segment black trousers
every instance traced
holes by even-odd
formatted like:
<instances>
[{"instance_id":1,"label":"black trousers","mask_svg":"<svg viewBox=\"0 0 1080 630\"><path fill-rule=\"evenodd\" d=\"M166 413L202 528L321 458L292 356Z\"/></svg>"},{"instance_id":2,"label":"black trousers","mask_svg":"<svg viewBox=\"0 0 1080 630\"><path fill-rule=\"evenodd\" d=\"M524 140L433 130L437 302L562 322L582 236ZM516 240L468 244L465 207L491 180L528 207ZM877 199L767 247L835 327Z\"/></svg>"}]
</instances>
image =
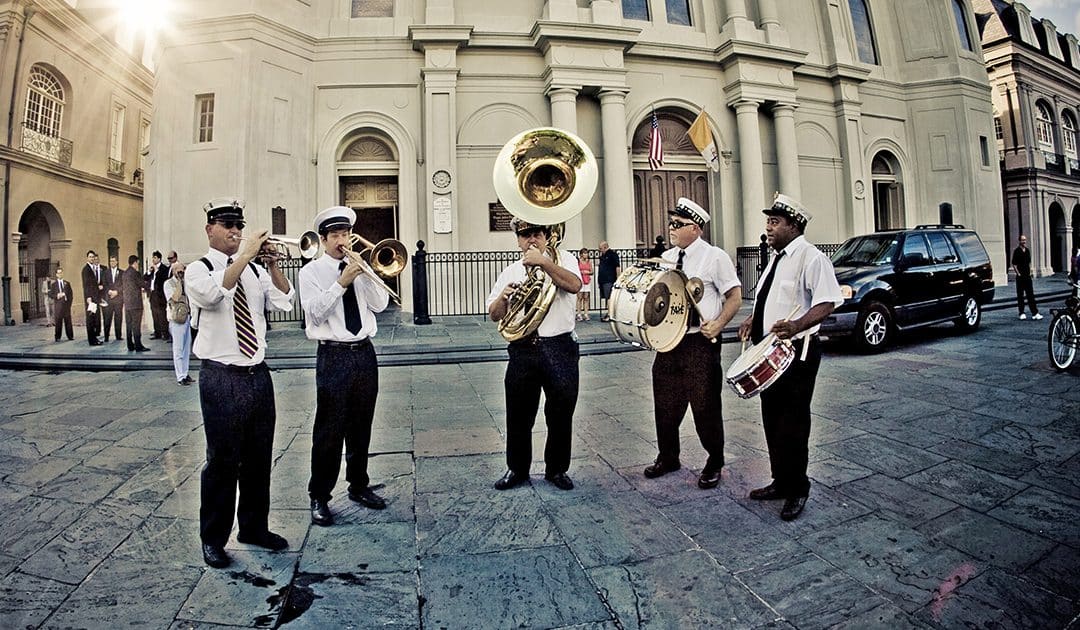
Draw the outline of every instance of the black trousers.
<instances>
[{"instance_id":1,"label":"black trousers","mask_svg":"<svg viewBox=\"0 0 1080 630\"><path fill-rule=\"evenodd\" d=\"M1018 275L1016 278L1016 284L1017 306L1020 314L1024 314L1024 306L1025 296L1029 308L1033 315L1038 313L1038 309L1034 297L1032 280L1031 276L1022 276Z\"/></svg>"},{"instance_id":2,"label":"black trousers","mask_svg":"<svg viewBox=\"0 0 1080 630\"><path fill-rule=\"evenodd\" d=\"M808 443L811 427L810 407L821 358L820 342L816 335L810 337L806 360L800 360L803 340L795 340L796 358L786 372L771 386L760 394L763 423L769 454L772 475L775 485L786 498L808 497L810 482L806 474L808 462Z\"/></svg>"},{"instance_id":3,"label":"black trousers","mask_svg":"<svg viewBox=\"0 0 1080 630\"><path fill-rule=\"evenodd\" d=\"M541 338L535 335L508 345L509 360L504 380L506 403L506 459L509 470L525 475L529 474L532 458L532 431L538 412L541 390L546 398L544 411L548 433L544 457L546 466L545 473L549 475L564 473L569 469L571 453L572 420L577 401L579 385L579 347L569 332L555 337Z\"/></svg>"},{"instance_id":4,"label":"black trousers","mask_svg":"<svg viewBox=\"0 0 1080 630\"><path fill-rule=\"evenodd\" d=\"M142 346L141 337L141 333L143 309L124 309L124 317L126 321L126 335L127 347L130 351Z\"/></svg>"},{"instance_id":5,"label":"black trousers","mask_svg":"<svg viewBox=\"0 0 1080 630\"><path fill-rule=\"evenodd\" d=\"M61 328L63 327L68 340L73 340L73 330L70 300L56 300L54 306L54 336L55 340L60 340L61 336Z\"/></svg>"},{"instance_id":6,"label":"black trousers","mask_svg":"<svg viewBox=\"0 0 1080 630\"><path fill-rule=\"evenodd\" d=\"M100 331L101 323L101 308L99 304L95 312L85 311L85 321L88 343L93 344L97 342Z\"/></svg>"},{"instance_id":7,"label":"black trousers","mask_svg":"<svg viewBox=\"0 0 1080 630\"><path fill-rule=\"evenodd\" d=\"M201 474L200 533L202 543L221 546L227 542L232 528L234 509L241 534L256 535L268 529L271 457L276 414L273 384L269 370L264 363L250 368L241 368L204 360L201 365L199 382L200 398L207 447L206 462ZM239 487L239 504L236 500Z\"/></svg>"},{"instance_id":8,"label":"black trousers","mask_svg":"<svg viewBox=\"0 0 1080 630\"><path fill-rule=\"evenodd\" d=\"M329 501L340 471L343 441L345 446L346 476L350 491L361 491L369 485L367 466L372 425L379 386L376 354L370 342L355 347L319 346L317 354L316 376L317 404L312 437L311 474L308 487L310 498Z\"/></svg>"},{"instance_id":9,"label":"black trousers","mask_svg":"<svg viewBox=\"0 0 1080 630\"><path fill-rule=\"evenodd\" d=\"M111 304L102 308L103 320L103 332L106 341L109 337L110 329L114 329L114 336L117 340L121 339L123 312L121 305L113 305Z\"/></svg>"},{"instance_id":10,"label":"black trousers","mask_svg":"<svg viewBox=\"0 0 1080 630\"><path fill-rule=\"evenodd\" d=\"M679 462L680 448L679 430L688 406L692 409L697 434L709 457L704 468L719 469L724 465L724 435L721 397L724 381L724 374L721 364L721 342L712 343L700 333L686 334L677 346L669 352L656 354L652 368L653 391L659 462L673 465Z\"/></svg>"},{"instance_id":11,"label":"black trousers","mask_svg":"<svg viewBox=\"0 0 1080 630\"><path fill-rule=\"evenodd\" d=\"M167 301L163 294L159 294L155 292L151 292L149 299L151 310L153 326L153 335L158 338L169 338L169 332L167 316L166 310L167 306Z\"/></svg>"}]
</instances>

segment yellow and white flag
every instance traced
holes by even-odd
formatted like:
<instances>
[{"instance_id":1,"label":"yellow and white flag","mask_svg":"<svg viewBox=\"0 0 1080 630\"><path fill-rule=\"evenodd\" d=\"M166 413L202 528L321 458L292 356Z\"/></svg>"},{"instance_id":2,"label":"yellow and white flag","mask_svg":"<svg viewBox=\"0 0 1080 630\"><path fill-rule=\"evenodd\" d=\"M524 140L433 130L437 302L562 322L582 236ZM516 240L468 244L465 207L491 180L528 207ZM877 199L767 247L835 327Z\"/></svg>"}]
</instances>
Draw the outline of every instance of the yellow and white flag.
<instances>
[{"instance_id":1,"label":"yellow and white flag","mask_svg":"<svg viewBox=\"0 0 1080 630\"><path fill-rule=\"evenodd\" d=\"M687 134L706 162L709 167L714 171L719 171L719 157L716 145L707 119L703 109L690 127Z\"/></svg>"}]
</instances>

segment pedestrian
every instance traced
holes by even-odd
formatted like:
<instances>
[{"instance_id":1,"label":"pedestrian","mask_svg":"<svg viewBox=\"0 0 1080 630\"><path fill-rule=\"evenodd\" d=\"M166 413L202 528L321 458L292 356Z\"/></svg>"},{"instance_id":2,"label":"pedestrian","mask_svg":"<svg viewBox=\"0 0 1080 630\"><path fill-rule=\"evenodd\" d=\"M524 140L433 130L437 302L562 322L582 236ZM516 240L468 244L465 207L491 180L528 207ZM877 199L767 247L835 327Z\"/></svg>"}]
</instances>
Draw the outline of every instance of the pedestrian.
<instances>
[{"instance_id":1,"label":"pedestrian","mask_svg":"<svg viewBox=\"0 0 1080 630\"><path fill-rule=\"evenodd\" d=\"M68 341L73 340L73 328L71 315L72 289L70 283L64 280L64 271L59 267L56 271L56 280L50 284L49 295L54 301L54 311L53 315L54 329L54 341L59 342L61 338L61 327L65 330Z\"/></svg>"},{"instance_id":2,"label":"pedestrian","mask_svg":"<svg viewBox=\"0 0 1080 630\"><path fill-rule=\"evenodd\" d=\"M603 313L601 322L610 322L607 310L608 308L607 302L610 298L613 286L621 272L621 264L617 253L610 249L606 241L600 241L599 246L600 255L598 265L597 280L600 288L601 298L606 302L602 305Z\"/></svg>"},{"instance_id":3,"label":"pedestrian","mask_svg":"<svg viewBox=\"0 0 1080 630\"><path fill-rule=\"evenodd\" d=\"M82 269L81 275L85 304L85 321L88 344L92 346L104 345L99 338L101 320L101 309L105 299L103 274L99 264L98 255L92 250L88 250L86 254L87 262Z\"/></svg>"},{"instance_id":4,"label":"pedestrian","mask_svg":"<svg viewBox=\"0 0 1080 630\"><path fill-rule=\"evenodd\" d=\"M142 319L144 310L143 297L145 290L145 283L143 277L138 268L139 257L131 254L128 259L128 267L124 272L121 280L124 311L124 319L126 323L126 333L127 351L132 352L143 352L151 350L143 344L141 340Z\"/></svg>"},{"instance_id":5,"label":"pedestrian","mask_svg":"<svg viewBox=\"0 0 1080 630\"><path fill-rule=\"evenodd\" d=\"M153 327L152 339L158 339L167 340L169 335L168 328L168 320L166 312L167 302L164 290L164 283L169 277L168 265L163 263L161 252L155 250L152 254L151 266L145 277L149 298Z\"/></svg>"},{"instance_id":6,"label":"pedestrian","mask_svg":"<svg viewBox=\"0 0 1080 630\"><path fill-rule=\"evenodd\" d=\"M49 295L49 289L50 285L53 281L52 275L48 275L42 280L41 291L43 298L46 313L47 325L54 326L54 316L53 316L55 300Z\"/></svg>"},{"instance_id":7,"label":"pedestrian","mask_svg":"<svg viewBox=\"0 0 1080 630\"><path fill-rule=\"evenodd\" d=\"M114 332L114 341L120 341L121 337L123 314L123 295L122 278L123 270L119 269L117 256L110 255L109 260L109 267L105 270L104 277L105 304L103 308L103 323L104 341L109 342L110 331Z\"/></svg>"},{"instance_id":8,"label":"pedestrian","mask_svg":"<svg viewBox=\"0 0 1080 630\"><path fill-rule=\"evenodd\" d=\"M304 266L299 273L300 298L305 317L307 337L318 342L316 366L316 410L312 433L311 472L308 487L312 523L323 526L333 525L334 520L328 504L339 475L344 444L348 498L370 509L380 510L386 507L386 501L372 490L367 466L373 419L379 390L377 358L371 341L377 331L375 314L384 310L389 302L389 293L376 279L369 265L351 252L350 235L357 216L350 207L337 206L324 209L315 216L314 227L323 244L324 255Z\"/></svg>"},{"instance_id":9,"label":"pedestrian","mask_svg":"<svg viewBox=\"0 0 1080 630\"><path fill-rule=\"evenodd\" d=\"M582 282L582 287L577 296L577 315L576 319L579 321L589 321L590 299L590 286L593 268L592 264L589 260L589 253L588 249L583 247L579 252L578 258L579 270Z\"/></svg>"},{"instance_id":10,"label":"pedestrian","mask_svg":"<svg viewBox=\"0 0 1080 630\"><path fill-rule=\"evenodd\" d=\"M668 249L664 237L660 235L656 235L654 245L648 255L653 258L659 258L663 256L664 252Z\"/></svg>"},{"instance_id":11,"label":"pedestrian","mask_svg":"<svg viewBox=\"0 0 1080 630\"><path fill-rule=\"evenodd\" d=\"M702 280L703 292L696 309L691 308L687 331L677 346L668 352L656 353L652 368L653 395L658 454L653 464L644 469L644 477L655 478L681 468L679 429L689 405L692 411L696 432L708 456L697 481L701 489L713 488L719 483L724 462L724 436L721 397L724 375L721 364L721 344L717 342L723 329L739 310L742 298L741 285L730 257L723 249L709 244L702 238L704 226L711 220L705 209L688 198L679 198L674 208L669 211L669 238L673 246L661 256L687 275Z\"/></svg>"},{"instance_id":12,"label":"pedestrian","mask_svg":"<svg viewBox=\"0 0 1080 630\"><path fill-rule=\"evenodd\" d=\"M772 483L749 492L752 500L785 500L779 517L787 522L796 518L803 512L811 484L807 475L808 444L811 427L810 407L821 356L819 325L843 300L832 264L828 257L804 238L805 229L812 216L796 199L777 193L772 206L763 210L767 216L765 230L768 242L775 253L756 287L753 312L740 325L739 336L756 344L763 340L767 332L793 344L796 357L788 369L768 388L761 392L761 410L772 475Z\"/></svg>"},{"instance_id":13,"label":"pedestrian","mask_svg":"<svg viewBox=\"0 0 1080 630\"><path fill-rule=\"evenodd\" d=\"M1011 265L1015 275L1016 285L1017 304L1020 320L1026 320L1027 316L1024 311L1024 305L1025 297L1032 314L1032 320L1040 320L1044 317L1039 313L1033 292L1031 262L1031 253L1027 246L1027 239L1025 235L1020 235L1018 239L1018 246L1014 249L1011 259Z\"/></svg>"},{"instance_id":14,"label":"pedestrian","mask_svg":"<svg viewBox=\"0 0 1080 630\"><path fill-rule=\"evenodd\" d=\"M558 263L547 254L547 246L551 233L551 226L531 224L516 217L510 222L523 256L500 273L486 301L489 316L493 322L499 322L507 315L510 296L527 279L528 269L535 269L549 277L556 287L555 296L536 330L523 338L510 342L508 348L509 359L504 380L506 407L506 451L507 471L493 486L498 490L506 490L529 480L532 455L532 431L538 410L541 390L544 394L547 438L544 456L546 479L559 489L570 490L575 486L567 473L570 464L573 414L576 406L579 386L579 348L573 333L575 325L575 297L582 285L577 259L568 251L560 251Z\"/></svg>"},{"instance_id":15,"label":"pedestrian","mask_svg":"<svg viewBox=\"0 0 1080 630\"><path fill-rule=\"evenodd\" d=\"M1071 258L1069 278L1073 284L1073 296L1077 296L1080 295L1080 245L1076 245Z\"/></svg>"},{"instance_id":16,"label":"pedestrian","mask_svg":"<svg viewBox=\"0 0 1080 630\"><path fill-rule=\"evenodd\" d=\"M190 264L186 271L185 286L192 307L198 311L198 332L193 351L202 360L199 381L200 403L207 446L206 462L201 473L200 534L204 563L218 569L232 563L224 548L235 518L238 523L237 541L275 550L288 548L288 541L268 528L271 458L276 418L275 393L270 372L264 360L266 349L264 309L291 311L294 291L274 259L261 272L254 263L270 233L266 229L242 240L244 202L231 198L217 198L204 205L209 249L203 258Z\"/></svg>"},{"instance_id":17,"label":"pedestrian","mask_svg":"<svg viewBox=\"0 0 1080 630\"><path fill-rule=\"evenodd\" d=\"M184 278L186 268L184 264L174 260L170 266L170 277L164 285L164 290L167 297L167 310L172 348L174 370L178 385L183 386L189 386L197 381L189 376L189 369L191 346L191 317L190 304L185 287Z\"/></svg>"}]
</instances>

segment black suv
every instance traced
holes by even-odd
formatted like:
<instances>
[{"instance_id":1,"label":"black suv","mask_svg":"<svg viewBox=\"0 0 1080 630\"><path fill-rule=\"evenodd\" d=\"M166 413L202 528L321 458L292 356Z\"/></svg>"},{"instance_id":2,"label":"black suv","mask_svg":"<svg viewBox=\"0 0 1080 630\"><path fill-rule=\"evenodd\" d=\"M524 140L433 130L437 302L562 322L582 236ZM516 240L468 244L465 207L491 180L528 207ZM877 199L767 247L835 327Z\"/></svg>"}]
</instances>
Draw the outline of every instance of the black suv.
<instances>
[{"instance_id":1,"label":"black suv","mask_svg":"<svg viewBox=\"0 0 1080 630\"><path fill-rule=\"evenodd\" d=\"M832 337L850 335L859 347L867 351L880 351L891 341L897 331L950 321L968 330L975 330L980 324L982 306L993 299L995 289L990 259L977 233L957 225L920 225L913 229L888 231L854 237L845 241L831 258L845 301L822 324L820 333Z\"/></svg>"}]
</instances>

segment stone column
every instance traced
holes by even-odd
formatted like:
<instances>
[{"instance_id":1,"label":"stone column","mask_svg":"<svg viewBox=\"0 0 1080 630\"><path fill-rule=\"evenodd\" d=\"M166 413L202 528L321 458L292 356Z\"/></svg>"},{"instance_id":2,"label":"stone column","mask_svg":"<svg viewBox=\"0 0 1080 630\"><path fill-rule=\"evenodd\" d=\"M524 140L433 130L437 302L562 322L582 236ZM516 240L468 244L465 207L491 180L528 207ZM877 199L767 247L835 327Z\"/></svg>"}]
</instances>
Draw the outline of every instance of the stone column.
<instances>
[{"instance_id":1,"label":"stone column","mask_svg":"<svg viewBox=\"0 0 1080 630\"><path fill-rule=\"evenodd\" d=\"M755 26L747 17L746 4L745 0L724 0L726 17L721 29L721 34L733 40L756 40L761 38Z\"/></svg>"},{"instance_id":2,"label":"stone column","mask_svg":"<svg viewBox=\"0 0 1080 630\"><path fill-rule=\"evenodd\" d=\"M547 92L551 105L551 116L552 126L576 134L577 130L577 97L579 89L571 87L552 87ZM578 215L567 220L564 233L563 242L566 247L576 251L586 244L583 240L582 215Z\"/></svg>"},{"instance_id":3,"label":"stone column","mask_svg":"<svg viewBox=\"0 0 1080 630\"><path fill-rule=\"evenodd\" d=\"M781 25L778 15L776 0L758 0L758 6L760 18L759 26L765 33L766 41L773 44L784 46L788 46L790 43L786 32Z\"/></svg>"},{"instance_id":4,"label":"stone column","mask_svg":"<svg viewBox=\"0 0 1080 630\"><path fill-rule=\"evenodd\" d=\"M791 104L777 103L772 109L776 134L776 149L779 175L778 179L779 191L802 201L799 169L798 150L795 132L794 115L795 106Z\"/></svg>"},{"instance_id":5,"label":"stone column","mask_svg":"<svg viewBox=\"0 0 1080 630\"><path fill-rule=\"evenodd\" d=\"M740 100L734 104L737 118L738 140L738 148L743 216L742 240L737 246L746 246L758 244L763 222L761 211L764 207L763 189L764 185L762 156L758 118L759 101L751 100Z\"/></svg>"},{"instance_id":6,"label":"stone column","mask_svg":"<svg viewBox=\"0 0 1080 630\"><path fill-rule=\"evenodd\" d=\"M632 193L632 175L626 137L626 114L625 107L626 91L609 89L600 91L603 152L603 173L605 222L604 233L599 236L607 241L613 249L630 248L635 247L635 236L634 203Z\"/></svg>"}]
</instances>

